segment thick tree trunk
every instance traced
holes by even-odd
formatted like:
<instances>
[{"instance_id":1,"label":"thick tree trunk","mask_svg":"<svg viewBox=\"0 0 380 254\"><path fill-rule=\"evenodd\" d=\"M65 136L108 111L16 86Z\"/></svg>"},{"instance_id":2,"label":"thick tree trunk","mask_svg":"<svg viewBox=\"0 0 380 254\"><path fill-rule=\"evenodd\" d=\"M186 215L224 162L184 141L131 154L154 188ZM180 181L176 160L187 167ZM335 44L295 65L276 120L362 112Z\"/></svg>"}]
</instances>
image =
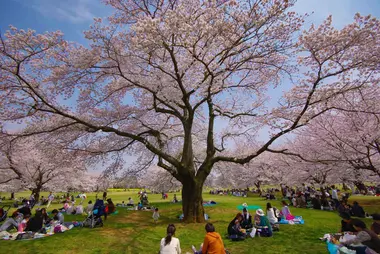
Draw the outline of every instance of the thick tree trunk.
<instances>
[{"instance_id":1,"label":"thick tree trunk","mask_svg":"<svg viewBox=\"0 0 380 254\"><path fill-rule=\"evenodd\" d=\"M189 179L183 182L182 191L182 208L184 217L183 221L187 223L202 223L205 221L202 195L203 183L199 183L196 179Z\"/></svg>"},{"instance_id":2,"label":"thick tree trunk","mask_svg":"<svg viewBox=\"0 0 380 254\"><path fill-rule=\"evenodd\" d=\"M37 186L36 188L32 189L32 194L34 194L35 200L35 202L38 202L40 197L40 193L42 188L42 186Z\"/></svg>"}]
</instances>

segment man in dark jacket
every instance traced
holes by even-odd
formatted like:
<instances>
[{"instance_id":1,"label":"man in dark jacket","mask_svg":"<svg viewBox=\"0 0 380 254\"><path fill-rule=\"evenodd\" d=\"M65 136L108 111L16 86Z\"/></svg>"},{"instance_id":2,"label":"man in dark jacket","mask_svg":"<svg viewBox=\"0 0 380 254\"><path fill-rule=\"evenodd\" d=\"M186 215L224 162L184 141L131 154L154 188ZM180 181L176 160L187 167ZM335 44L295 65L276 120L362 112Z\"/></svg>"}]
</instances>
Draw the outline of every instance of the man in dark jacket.
<instances>
[{"instance_id":1,"label":"man in dark jacket","mask_svg":"<svg viewBox=\"0 0 380 254\"><path fill-rule=\"evenodd\" d=\"M252 221L252 217L248 212L246 208L243 208L243 220L241 222L241 227L245 229L249 229L253 227Z\"/></svg>"},{"instance_id":2,"label":"man in dark jacket","mask_svg":"<svg viewBox=\"0 0 380 254\"><path fill-rule=\"evenodd\" d=\"M357 232L355 228L354 228L352 224L352 220L350 214L349 214L345 212L345 213L340 214L340 215L342 219L341 224L341 228L340 232Z\"/></svg>"},{"instance_id":3,"label":"man in dark jacket","mask_svg":"<svg viewBox=\"0 0 380 254\"><path fill-rule=\"evenodd\" d=\"M351 212L352 216L364 218L365 217L365 213L363 208L358 204L359 203L355 201L353 204L352 209L351 207Z\"/></svg>"}]
</instances>

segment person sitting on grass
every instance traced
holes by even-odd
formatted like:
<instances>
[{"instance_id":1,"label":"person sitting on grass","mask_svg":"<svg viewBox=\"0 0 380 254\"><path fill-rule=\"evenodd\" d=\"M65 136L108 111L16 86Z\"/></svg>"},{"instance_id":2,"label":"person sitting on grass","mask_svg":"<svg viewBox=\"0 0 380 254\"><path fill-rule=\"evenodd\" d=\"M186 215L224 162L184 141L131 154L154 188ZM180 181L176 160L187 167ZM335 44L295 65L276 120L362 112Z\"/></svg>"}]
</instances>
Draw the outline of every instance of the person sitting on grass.
<instances>
[{"instance_id":1,"label":"person sitting on grass","mask_svg":"<svg viewBox=\"0 0 380 254\"><path fill-rule=\"evenodd\" d=\"M174 237L176 229L174 225L173 224L169 224L167 228L167 235L164 239L163 237L160 244L160 254L181 254L180 242L178 238Z\"/></svg>"},{"instance_id":2,"label":"person sitting on grass","mask_svg":"<svg viewBox=\"0 0 380 254\"><path fill-rule=\"evenodd\" d=\"M24 216L28 215L31 216L31 209L27 206L22 206L21 208L17 209L17 212L22 214Z\"/></svg>"},{"instance_id":3,"label":"person sitting on grass","mask_svg":"<svg viewBox=\"0 0 380 254\"><path fill-rule=\"evenodd\" d=\"M255 224L257 228L261 229L261 231L260 235L262 236L269 237L273 235L273 232L272 227L268 219L262 209L258 209L257 211L256 209L256 215L258 216L258 220L255 215Z\"/></svg>"},{"instance_id":4,"label":"person sitting on grass","mask_svg":"<svg viewBox=\"0 0 380 254\"><path fill-rule=\"evenodd\" d=\"M58 221L62 224L64 223L64 215L56 209L55 208L52 212L53 218L53 220Z\"/></svg>"},{"instance_id":5,"label":"person sitting on grass","mask_svg":"<svg viewBox=\"0 0 380 254\"><path fill-rule=\"evenodd\" d=\"M8 231L12 229L12 228L16 228L17 229L19 225L18 221L17 220L17 216L18 218L19 214L16 210L12 215L12 216L6 219L4 223L0 226L0 232L4 231Z\"/></svg>"},{"instance_id":6,"label":"person sitting on grass","mask_svg":"<svg viewBox=\"0 0 380 254\"><path fill-rule=\"evenodd\" d=\"M134 206L134 202L132 198L130 197L128 198L128 202L127 206L129 206L133 207Z\"/></svg>"},{"instance_id":7,"label":"person sitting on grass","mask_svg":"<svg viewBox=\"0 0 380 254\"><path fill-rule=\"evenodd\" d=\"M339 214L346 213L350 213L350 208L347 203L343 202L340 202L338 208L337 206L337 210Z\"/></svg>"},{"instance_id":8,"label":"person sitting on grass","mask_svg":"<svg viewBox=\"0 0 380 254\"><path fill-rule=\"evenodd\" d=\"M355 229L358 233L353 239L344 242L343 244L347 246L349 249L356 250L356 253L360 253L373 254L380 253L380 238L372 231L366 228L366 224L362 221L358 219L354 219L353 221L352 219L352 224ZM361 244L365 246L351 246L349 245L354 244L356 245Z\"/></svg>"},{"instance_id":9,"label":"person sitting on grass","mask_svg":"<svg viewBox=\"0 0 380 254\"><path fill-rule=\"evenodd\" d=\"M365 218L363 217L365 217L365 213L363 208L361 207L357 201L356 200L353 204L353 206L351 208L351 215L355 217Z\"/></svg>"},{"instance_id":10,"label":"person sitting on grass","mask_svg":"<svg viewBox=\"0 0 380 254\"><path fill-rule=\"evenodd\" d=\"M380 214L373 214L372 217L374 221L371 226L371 230L373 231L378 235L380 235Z\"/></svg>"},{"instance_id":11,"label":"person sitting on grass","mask_svg":"<svg viewBox=\"0 0 380 254\"><path fill-rule=\"evenodd\" d=\"M43 222L45 225L50 224L51 220L51 219L48 215L46 209L47 208L43 208L39 211L41 211L42 217L43 218Z\"/></svg>"},{"instance_id":12,"label":"person sitting on grass","mask_svg":"<svg viewBox=\"0 0 380 254\"><path fill-rule=\"evenodd\" d=\"M237 235L239 237L245 237L246 235L246 229L242 228L240 222L241 224L241 221L237 219L234 222L234 226L232 228L232 235Z\"/></svg>"},{"instance_id":13,"label":"person sitting on grass","mask_svg":"<svg viewBox=\"0 0 380 254\"><path fill-rule=\"evenodd\" d=\"M274 209L272 207L271 203L267 203L267 217L270 223L273 224L277 223L278 221L278 220L275 213Z\"/></svg>"},{"instance_id":14,"label":"person sitting on grass","mask_svg":"<svg viewBox=\"0 0 380 254\"><path fill-rule=\"evenodd\" d=\"M348 213L343 213L339 215L342 218L341 223L341 230L338 232L357 232L355 228L354 228L352 224L352 220L350 214Z\"/></svg>"},{"instance_id":15,"label":"person sitting on grass","mask_svg":"<svg viewBox=\"0 0 380 254\"><path fill-rule=\"evenodd\" d=\"M321 210L321 201L319 195L314 195L316 196L312 198L312 201L311 199L313 209L320 210Z\"/></svg>"},{"instance_id":16,"label":"person sitting on grass","mask_svg":"<svg viewBox=\"0 0 380 254\"><path fill-rule=\"evenodd\" d=\"M76 207L75 214L79 215L83 214L84 210L83 212L83 206L81 205L79 205Z\"/></svg>"},{"instance_id":17,"label":"person sitting on grass","mask_svg":"<svg viewBox=\"0 0 380 254\"><path fill-rule=\"evenodd\" d=\"M86 209L86 213L89 214L93 211L93 208L94 206L91 200L88 202L88 204Z\"/></svg>"},{"instance_id":18,"label":"person sitting on grass","mask_svg":"<svg viewBox=\"0 0 380 254\"><path fill-rule=\"evenodd\" d=\"M22 221L18 224L18 232L24 232L26 228L30 218L28 214L27 216L24 217Z\"/></svg>"},{"instance_id":19,"label":"person sitting on grass","mask_svg":"<svg viewBox=\"0 0 380 254\"><path fill-rule=\"evenodd\" d=\"M282 201L283 207L280 213L280 216L286 220L293 220L295 218L291 213L289 207L288 207L286 202L284 201Z\"/></svg>"},{"instance_id":20,"label":"person sitting on grass","mask_svg":"<svg viewBox=\"0 0 380 254\"><path fill-rule=\"evenodd\" d=\"M107 206L106 211L107 209L107 214L111 214L115 212L116 208L114 204L111 199L110 197L108 200L107 198L107 204L108 202Z\"/></svg>"},{"instance_id":21,"label":"person sitting on grass","mask_svg":"<svg viewBox=\"0 0 380 254\"><path fill-rule=\"evenodd\" d=\"M71 215L71 214L75 214L74 210L75 212L75 206L74 205L70 206L70 204L66 210L65 208L66 214Z\"/></svg>"},{"instance_id":22,"label":"person sitting on grass","mask_svg":"<svg viewBox=\"0 0 380 254\"><path fill-rule=\"evenodd\" d=\"M198 252L194 246L192 246L192 250L194 251L194 254L224 254L226 253L224 247L223 241L222 238L219 233L215 232L215 228L212 223L208 223L205 225L206 235L203 242L201 246L201 250L199 251Z\"/></svg>"},{"instance_id":23,"label":"person sitting on grass","mask_svg":"<svg viewBox=\"0 0 380 254\"><path fill-rule=\"evenodd\" d=\"M247 229L249 229L253 227L252 221L252 217L248 212L246 208L243 208L243 221L242 219L241 224L242 228Z\"/></svg>"},{"instance_id":24,"label":"person sitting on grass","mask_svg":"<svg viewBox=\"0 0 380 254\"><path fill-rule=\"evenodd\" d=\"M173 203L178 203L178 198L177 200L176 194L174 194L173 199Z\"/></svg>"},{"instance_id":25,"label":"person sitting on grass","mask_svg":"<svg viewBox=\"0 0 380 254\"><path fill-rule=\"evenodd\" d=\"M43 226L43 219L42 212L37 210L34 216L29 220L25 229L25 231L40 232Z\"/></svg>"},{"instance_id":26,"label":"person sitting on grass","mask_svg":"<svg viewBox=\"0 0 380 254\"><path fill-rule=\"evenodd\" d=\"M229 236L231 235L238 234L234 229L236 219L237 221L238 219L239 224L243 219L243 217L241 213L238 213L230 223L229 223L227 231Z\"/></svg>"}]
</instances>

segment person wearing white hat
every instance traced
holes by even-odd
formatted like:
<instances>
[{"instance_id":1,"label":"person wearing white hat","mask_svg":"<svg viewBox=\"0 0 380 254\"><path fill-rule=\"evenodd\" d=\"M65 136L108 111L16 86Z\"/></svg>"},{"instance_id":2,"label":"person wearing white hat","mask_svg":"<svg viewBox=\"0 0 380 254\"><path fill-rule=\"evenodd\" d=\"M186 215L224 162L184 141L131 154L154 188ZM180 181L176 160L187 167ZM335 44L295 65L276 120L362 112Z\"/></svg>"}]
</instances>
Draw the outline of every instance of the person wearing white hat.
<instances>
[{"instance_id":1,"label":"person wearing white hat","mask_svg":"<svg viewBox=\"0 0 380 254\"><path fill-rule=\"evenodd\" d=\"M268 219L265 215L264 211L261 209L257 209L256 211L255 222L257 227L261 230L260 235L260 236L269 237L273 235L273 232L272 227Z\"/></svg>"}]
</instances>

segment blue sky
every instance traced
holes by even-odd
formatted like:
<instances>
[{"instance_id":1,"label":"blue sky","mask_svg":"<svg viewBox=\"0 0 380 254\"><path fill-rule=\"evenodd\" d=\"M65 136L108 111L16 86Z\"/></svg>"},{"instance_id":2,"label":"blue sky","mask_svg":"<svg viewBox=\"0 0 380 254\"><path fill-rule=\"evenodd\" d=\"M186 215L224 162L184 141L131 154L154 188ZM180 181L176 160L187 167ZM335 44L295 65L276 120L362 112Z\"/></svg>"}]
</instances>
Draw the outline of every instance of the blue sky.
<instances>
[{"instance_id":1,"label":"blue sky","mask_svg":"<svg viewBox=\"0 0 380 254\"><path fill-rule=\"evenodd\" d=\"M88 28L94 17L107 17L112 11L111 7L106 6L98 0L0 0L1 7L0 10L0 29L3 34L10 24L22 29L31 28L39 32L61 30L69 41L76 41L85 44L86 40L83 37L82 32ZM319 23L330 14L332 14L334 23L337 27L341 27L352 20L353 15L357 12L364 14L371 14L380 18L380 0L299 0L295 8L297 12L313 13L308 23Z\"/></svg>"},{"instance_id":2,"label":"blue sky","mask_svg":"<svg viewBox=\"0 0 380 254\"><path fill-rule=\"evenodd\" d=\"M83 31L88 29L92 23L94 17L104 17L108 16L112 13L112 9L99 1L101 0L0 0L0 25L1 33L5 32L10 24L18 28L26 29L31 28L40 33L47 31L51 31L60 30L65 34L65 38L70 41L75 41L84 44L88 44L84 38ZM307 27L312 23L318 24L322 21L329 15L333 15L333 23L336 27L340 28L353 21L353 16L358 12L364 15L370 14L380 18L380 0L299 0L294 8L296 12L303 13L310 13L311 15L306 24ZM263 132L262 138L265 140L267 136ZM272 97L276 97L280 94L273 94Z\"/></svg>"}]
</instances>

